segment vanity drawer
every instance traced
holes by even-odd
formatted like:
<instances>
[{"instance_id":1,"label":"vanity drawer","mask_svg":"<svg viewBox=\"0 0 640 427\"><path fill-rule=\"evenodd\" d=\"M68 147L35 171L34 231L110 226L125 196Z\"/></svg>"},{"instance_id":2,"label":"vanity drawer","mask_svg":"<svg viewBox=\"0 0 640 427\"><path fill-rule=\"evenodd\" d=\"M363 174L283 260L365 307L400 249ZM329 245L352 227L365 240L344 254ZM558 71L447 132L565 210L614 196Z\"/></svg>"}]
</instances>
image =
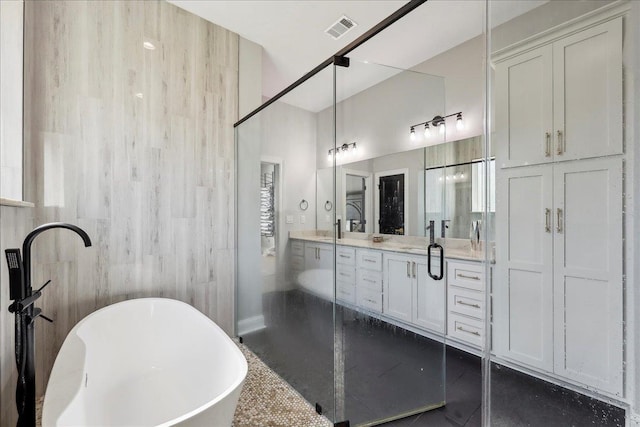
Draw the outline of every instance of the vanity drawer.
<instances>
[{"instance_id":1,"label":"vanity drawer","mask_svg":"<svg viewBox=\"0 0 640 427\"><path fill-rule=\"evenodd\" d=\"M296 240L292 240L291 243L291 254L294 256L304 256L304 242Z\"/></svg>"},{"instance_id":2,"label":"vanity drawer","mask_svg":"<svg viewBox=\"0 0 640 427\"><path fill-rule=\"evenodd\" d=\"M356 250L357 262L357 266L360 268L364 268L369 270L378 271L382 271L382 252L378 251L360 250Z\"/></svg>"},{"instance_id":3,"label":"vanity drawer","mask_svg":"<svg viewBox=\"0 0 640 427\"><path fill-rule=\"evenodd\" d=\"M336 284L336 288L337 294L336 296L338 300L346 302L350 304L356 304L356 290L355 285L338 280Z\"/></svg>"},{"instance_id":4,"label":"vanity drawer","mask_svg":"<svg viewBox=\"0 0 640 427\"><path fill-rule=\"evenodd\" d=\"M341 264L355 266L356 263L355 260L356 257L354 248L342 247L337 247L337 254L336 263Z\"/></svg>"},{"instance_id":5,"label":"vanity drawer","mask_svg":"<svg viewBox=\"0 0 640 427\"><path fill-rule=\"evenodd\" d=\"M455 313L449 313L448 318L448 335L459 340L479 347L483 347L484 333L483 323L479 320Z\"/></svg>"},{"instance_id":6,"label":"vanity drawer","mask_svg":"<svg viewBox=\"0 0 640 427\"><path fill-rule=\"evenodd\" d=\"M291 260L290 267L292 270L301 271L304 269L304 258L301 256L293 256L289 259Z\"/></svg>"},{"instance_id":7,"label":"vanity drawer","mask_svg":"<svg viewBox=\"0 0 640 427\"><path fill-rule=\"evenodd\" d=\"M485 279L484 266L482 263L472 264L453 262L448 262L448 272L447 276L448 284L478 291L484 291L485 287Z\"/></svg>"},{"instance_id":8,"label":"vanity drawer","mask_svg":"<svg viewBox=\"0 0 640 427\"><path fill-rule=\"evenodd\" d=\"M336 269L336 277L338 282L343 282L348 283L352 285L356 285L356 272L355 267L345 266L346 265L337 264Z\"/></svg>"},{"instance_id":9,"label":"vanity drawer","mask_svg":"<svg viewBox=\"0 0 640 427\"><path fill-rule=\"evenodd\" d=\"M448 287L448 311L458 313L473 317L481 321L484 319L485 305L484 293L479 292L453 286Z\"/></svg>"},{"instance_id":10,"label":"vanity drawer","mask_svg":"<svg viewBox=\"0 0 640 427\"><path fill-rule=\"evenodd\" d=\"M356 275L357 279L357 283L358 289L367 289L378 292L382 292L383 287L382 284L382 272L373 271L362 269L358 269Z\"/></svg>"},{"instance_id":11,"label":"vanity drawer","mask_svg":"<svg viewBox=\"0 0 640 427\"><path fill-rule=\"evenodd\" d=\"M381 292L377 291L373 291L365 288L364 289L358 288L356 293L357 299L357 305L367 310L377 312L382 312L382 296Z\"/></svg>"}]
</instances>

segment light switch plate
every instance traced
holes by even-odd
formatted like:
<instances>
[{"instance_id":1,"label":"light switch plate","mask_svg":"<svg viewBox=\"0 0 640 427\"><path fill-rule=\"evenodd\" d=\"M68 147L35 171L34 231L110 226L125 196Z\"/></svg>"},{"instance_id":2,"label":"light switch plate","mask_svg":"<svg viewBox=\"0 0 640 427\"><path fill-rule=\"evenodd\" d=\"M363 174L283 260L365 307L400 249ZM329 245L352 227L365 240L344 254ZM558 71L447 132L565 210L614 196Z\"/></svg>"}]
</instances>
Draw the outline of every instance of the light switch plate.
<instances>
[{"instance_id":1,"label":"light switch plate","mask_svg":"<svg viewBox=\"0 0 640 427\"><path fill-rule=\"evenodd\" d=\"M300 215L300 223L302 224L306 223L306 216L304 215Z\"/></svg>"},{"instance_id":2,"label":"light switch plate","mask_svg":"<svg viewBox=\"0 0 640 427\"><path fill-rule=\"evenodd\" d=\"M286 218L286 223L289 224L293 224L294 222L294 216L292 215L287 215Z\"/></svg>"}]
</instances>

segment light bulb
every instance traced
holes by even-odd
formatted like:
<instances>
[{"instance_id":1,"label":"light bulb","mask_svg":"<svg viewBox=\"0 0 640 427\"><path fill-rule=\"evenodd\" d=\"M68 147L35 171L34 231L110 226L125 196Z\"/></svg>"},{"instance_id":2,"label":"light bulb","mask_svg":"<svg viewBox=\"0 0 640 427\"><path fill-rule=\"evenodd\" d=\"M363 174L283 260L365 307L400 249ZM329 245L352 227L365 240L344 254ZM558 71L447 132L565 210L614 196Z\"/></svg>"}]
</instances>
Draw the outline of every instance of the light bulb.
<instances>
[{"instance_id":1,"label":"light bulb","mask_svg":"<svg viewBox=\"0 0 640 427\"><path fill-rule=\"evenodd\" d=\"M464 129L464 125L462 117L461 113L457 114L456 123L456 128L457 130L461 130Z\"/></svg>"},{"instance_id":2,"label":"light bulb","mask_svg":"<svg viewBox=\"0 0 640 427\"><path fill-rule=\"evenodd\" d=\"M327 158L330 163L332 160L332 153L330 149L328 152L328 156Z\"/></svg>"},{"instance_id":3,"label":"light bulb","mask_svg":"<svg viewBox=\"0 0 640 427\"><path fill-rule=\"evenodd\" d=\"M438 126L440 135L444 135L445 131L445 124L443 119L439 124Z\"/></svg>"},{"instance_id":4,"label":"light bulb","mask_svg":"<svg viewBox=\"0 0 640 427\"><path fill-rule=\"evenodd\" d=\"M410 132L410 139L411 141L415 141L416 140L416 136L414 127L411 127Z\"/></svg>"},{"instance_id":5,"label":"light bulb","mask_svg":"<svg viewBox=\"0 0 640 427\"><path fill-rule=\"evenodd\" d=\"M352 152L355 154L357 151L357 147L356 143L353 143L352 148Z\"/></svg>"},{"instance_id":6,"label":"light bulb","mask_svg":"<svg viewBox=\"0 0 640 427\"><path fill-rule=\"evenodd\" d=\"M425 125L424 132L424 137L426 138L430 137L431 134L429 126L427 122Z\"/></svg>"},{"instance_id":7,"label":"light bulb","mask_svg":"<svg viewBox=\"0 0 640 427\"><path fill-rule=\"evenodd\" d=\"M146 42L143 42L143 47L148 50L155 50L155 45L152 43L148 41L144 41Z\"/></svg>"}]
</instances>

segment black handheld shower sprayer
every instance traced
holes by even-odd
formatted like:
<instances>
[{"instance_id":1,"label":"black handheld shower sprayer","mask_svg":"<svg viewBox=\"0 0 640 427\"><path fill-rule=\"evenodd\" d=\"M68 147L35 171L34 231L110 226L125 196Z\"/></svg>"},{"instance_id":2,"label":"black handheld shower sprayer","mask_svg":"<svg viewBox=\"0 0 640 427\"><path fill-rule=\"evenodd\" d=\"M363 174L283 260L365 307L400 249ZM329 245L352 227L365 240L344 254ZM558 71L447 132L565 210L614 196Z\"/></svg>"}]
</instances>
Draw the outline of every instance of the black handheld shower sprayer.
<instances>
[{"instance_id":1,"label":"black handheld shower sprayer","mask_svg":"<svg viewBox=\"0 0 640 427\"><path fill-rule=\"evenodd\" d=\"M50 280L34 292L31 285L31 246L35 238L41 233L50 229L57 228L68 229L78 234L83 240L85 247L91 246L91 240L85 231L74 225L65 223L56 222L41 225L30 232L26 237L23 243L22 252L24 259L21 258L20 249L14 248L5 250L9 273L10 298L13 302L9 307L9 311L15 314L15 353L18 376L16 391L16 403L18 414L17 427L35 427L36 423L35 407L36 403L35 376L35 336L34 331L35 319L40 317L50 322L53 320L41 314L41 309L34 307L35 301L41 297L43 289L50 284Z\"/></svg>"}]
</instances>

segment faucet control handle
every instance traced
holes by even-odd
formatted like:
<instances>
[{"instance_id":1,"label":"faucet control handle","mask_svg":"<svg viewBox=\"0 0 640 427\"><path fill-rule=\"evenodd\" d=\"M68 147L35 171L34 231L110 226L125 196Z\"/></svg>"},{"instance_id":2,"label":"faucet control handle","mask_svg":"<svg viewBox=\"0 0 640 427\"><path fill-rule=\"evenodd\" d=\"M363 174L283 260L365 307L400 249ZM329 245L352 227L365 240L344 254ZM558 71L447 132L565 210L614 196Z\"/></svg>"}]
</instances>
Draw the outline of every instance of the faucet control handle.
<instances>
[{"instance_id":1,"label":"faucet control handle","mask_svg":"<svg viewBox=\"0 0 640 427\"><path fill-rule=\"evenodd\" d=\"M35 293L41 293L42 290L51 283L51 279L50 279L42 285Z\"/></svg>"},{"instance_id":2,"label":"faucet control handle","mask_svg":"<svg viewBox=\"0 0 640 427\"><path fill-rule=\"evenodd\" d=\"M28 316L27 322L29 325L31 324L39 317L51 323L54 323L53 319L49 318L49 317L42 314L42 310L39 308L34 308L32 316Z\"/></svg>"}]
</instances>

